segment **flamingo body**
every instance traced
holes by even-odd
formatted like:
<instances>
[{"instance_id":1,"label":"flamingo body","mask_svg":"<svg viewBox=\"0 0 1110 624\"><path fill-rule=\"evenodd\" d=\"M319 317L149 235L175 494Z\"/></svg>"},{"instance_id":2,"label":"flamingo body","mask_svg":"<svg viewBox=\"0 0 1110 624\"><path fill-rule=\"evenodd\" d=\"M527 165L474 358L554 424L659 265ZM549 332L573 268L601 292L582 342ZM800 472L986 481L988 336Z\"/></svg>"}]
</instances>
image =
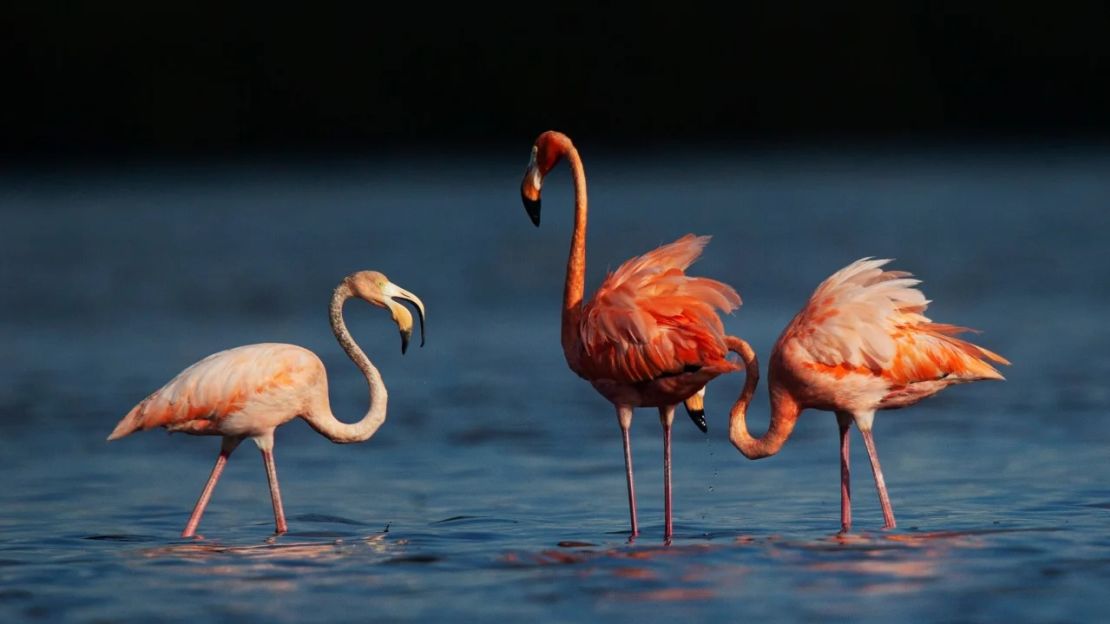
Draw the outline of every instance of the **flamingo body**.
<instances>
[{"instance_id":1,"label":"flamingo body","mask_svg":"<svg viewBox=\"0 0 1110 624\"><path fill-rule=\"evenodd\" d=\"M249 437L264 435L299 415L316 411L321 401L327 405L327 378L323 363L309 349L289 344L265 343L237 347L210 355L187 368L132 409L121 421L108 439L115 440L134 432L159 427L172 431L192 434Z\"/></svg>"},{"instance_id":2,"label":"flamingo body","mask_svg":"<svg viewBox=\"0 0 1110 624\"><path fill-rule=\"evenodd\" d=\"M576 333L577 340L565 353L570 368L613 403L638 407L666 407L683 402L716 376L743 368L725 357L728 353L723 326L716 311L731 312L741 305L737 292L727 285L711 279L686 276L685 269L697 259L710 237L689 235L626 262L606 279L583 309Z\"/></svg>"},{"instance_id":3,"label":"flamingo body","mask_svg":"<svg viewBox=\"0 0 1110 624\"><path fill-rule=\"evenodd\" d=\"M986 349L955 337L968 328L931 322L923 313L929 303L907 272L881 270L889 260L861 259L842 269L821 284L805 306L782 333L775 347L778 357L772 356L777 382L788 389L796 402L805 407L824 410L863 413L909 406L954 384L983 380L1002 380L1002 375L985 360L1008 364L1005 359Z\"/></svg>"}]
</instances>

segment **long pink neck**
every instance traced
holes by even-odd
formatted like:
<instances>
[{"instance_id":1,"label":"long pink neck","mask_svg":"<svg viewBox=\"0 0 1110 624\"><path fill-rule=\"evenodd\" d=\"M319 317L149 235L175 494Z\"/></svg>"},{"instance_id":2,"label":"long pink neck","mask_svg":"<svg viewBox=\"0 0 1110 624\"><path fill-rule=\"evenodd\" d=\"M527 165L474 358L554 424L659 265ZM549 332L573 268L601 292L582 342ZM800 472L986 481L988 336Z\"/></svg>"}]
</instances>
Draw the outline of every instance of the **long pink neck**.
<instances>
[{"instance_id":1,"label":"long pink neck","mask_svg":"<svg viewBox=\"0 0 1110 624\"><path fill-rule=\"evenodd\" d=\"M758 438L752 436L746 424L746 412L755 392L759 377L759 368L757 356L747 342L729 335L726 340L730 350L739 355L746 365L746 378L744 388L730 412L729 425L729 437L734 446L748 459L759 459L776 454L790 437L800 412L800 406L787 391L776 384L773 370L771 374L770 389L772 411L768 431Z\"/></svg>"},{"instance_id":2,"label":"long pink neck","mask_svg":"<svg viewBox=\"0 0 1110 624\"><path fill-rule=\"evenodd\" d=\"M571 353L578 339L578 325L584 293L586 253L587 207L587 193L585 171L579 154L568 138L562 151L567 160L572 172L575 192L575 217L567 268L562 316L562 343L565 353Z\"/></svg>"},{"instance_id":3,"label":"long pink neck","mask_svg":"<svg viewBox=\"0 0 1110 624\"><path fill-rule=\"evenodd\" d=\"M386 419L388 395L379 372L352 337L345 324L342 313L343 303L353 295L347 283L342 283L335 291L331 302L330 315L332 330L341 346L355 364L365 376L369 387L370 403L368 411L360 421L353 423L345 423L338 420L332 412L327 400L310 413L305 415L305 420L317 431L335 443L351 443L364 441L374 435Z\"/></svg>"}]
</instances>

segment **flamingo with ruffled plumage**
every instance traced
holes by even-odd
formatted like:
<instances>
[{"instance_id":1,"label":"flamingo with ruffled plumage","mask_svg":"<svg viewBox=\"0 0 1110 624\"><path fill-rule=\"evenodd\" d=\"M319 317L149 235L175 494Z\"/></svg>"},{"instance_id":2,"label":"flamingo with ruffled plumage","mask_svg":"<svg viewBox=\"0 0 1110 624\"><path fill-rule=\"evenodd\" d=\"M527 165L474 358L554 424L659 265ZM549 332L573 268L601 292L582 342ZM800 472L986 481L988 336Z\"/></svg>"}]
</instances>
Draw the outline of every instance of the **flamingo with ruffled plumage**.
<instances>
[{"instance_id":1,"label":"flamingo with ruffled plumage","mask_svg":"<svg viewBox=\"0 0 1110 624\"><path fill-rule=\"evenodd\" d=\"M710 237L689 235L630 260L608 276L589 301L584 301L585 249L587 218L587 194L584 168L579 153L567 136L551 130L538 136L521 187L522 200L534 224L539 226L541 189L544 177L564 157L571 168L575 192L575 216L564 293L561 340L566 361L573 372L590 382L598 392L615 405L622 435L632 536L639 534L629 432L634 407L657 407L663 429L665 540L673 535L671 483L671 431L676 405L689 400L688 408L695 423L705 431L704 415L700 408L700 394L706 383L719 375L739 370L742 366L728 359L728 344L718 312L731 312L740 306L742 300L734 289L716 280L685 275L685 270L698 258Z\"/></svg>"},{"instance_id":2,"label":"flamingo with ruffled plumage","mask_svg":"<svg viewBox=\"0 0 1110 624\"><path fill-rule=\"evenodd\" d=\"M841 500L841 531L848 532L852 525L848 433L853 422L859 428L869 457L886 529L894 528L896 523L872 434L875 411L908 407L952 385L984 380L1003 380L1002 376L989 362L1008 365L1006 358L955 336L972 330L958 326L933 322L923 314L929 303L909 273L882 269L890 260L863 258L838 271L820 285L804 307L786 327L772 350L769 367L769 388L772 413L768 432L755 439L747 429L746 414L755 386L748 383L730 412L730 441L750 460L776 455L790 436L801 411L808 408L835 412L840 430ZM749 380L758 378L758 361L752 348L742 340L730 339L730 348L745 360Z\"/></svg>"}]
</instances>

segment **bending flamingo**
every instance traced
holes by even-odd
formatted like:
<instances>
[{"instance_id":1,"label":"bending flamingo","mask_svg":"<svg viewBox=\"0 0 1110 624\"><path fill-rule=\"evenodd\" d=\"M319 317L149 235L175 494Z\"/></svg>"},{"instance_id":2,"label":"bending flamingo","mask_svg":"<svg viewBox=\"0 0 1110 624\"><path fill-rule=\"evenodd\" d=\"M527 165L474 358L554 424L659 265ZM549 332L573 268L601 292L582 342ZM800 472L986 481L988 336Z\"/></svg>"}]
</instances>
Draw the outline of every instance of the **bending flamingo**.
<instances>
[{"instance_id":1,"label":"bending flamingo","mask_svg":"<svg viewBox=\"0 0 1110 624\"><path fill-rule=\"evenodd\" d=\"M875 411L909 406L954 384L1004 379L986 360L1009 365L1005 358L955 336L971 329L932 322L924 315L928 302L909 273L881 269L889 260L864 259L852 263L825 280L780 336L772 352L769 369L769 388L772 412L768 431L758 439L749 434L745 416L755 385L747 384L730 412L730 440L748 459L760 459L777 453L789 437L803 408L834 411L840 429L841 479L841 523L843 532L851 530L851 511L848 431L853 421L861 432L871 463L886 528L894 528L896 524L872 434ZM746 362L749 381L758 377L758 361L749 344L730 338L730 347Z\"/></svg>"},{"instance_id":2,"label":"bending flamingo","mask_svg":"<svg viewBox=\"0 0 1110 624\"><path fill-rule=\"evenodd\" d=\"M523 203L534 224L539 226L542 179L564 157L572 170L575 192L575 216L564 294L561 340L568 366L615 405L622 434L632 535L638 535L638 527L629 432L634 407L658 407L663 430L664 466L665 540L673 534L671 498L671 429L676 405L689 399L715 377L742 368L727 358L728 350L722 324L715 310L730 312L740 306L740 296L730 287L712 279L688 277L683 271L698 257L710 238L688 235L627 262L608 276L591 300L583 305L587 216L587 195L584 168L578 152L565 134L548 130L537 138L521 187ZM704 420L700 420L700 403L690 405L692 419L704 430Z\"/></svg>"},{"instance_id":3,"label":"bending flamingo","mask_svg":"<svg viewBox=\"0 0 1110 624\"><path fill-rule=\"evenodd\" d=\"M115 440L133 432L161 426L173 432L224 436L217 461L181 536L193 536L229 456L245 437L253 440L261 451L270 488L277 535L287 531L273 455L274 429L298 416L334 443L362 442L374 435L387 416L387 391L379 373L348 332L341 312L346 299L358 297L376 306L389 309L400 330L404 354L413 330L412 314L396 298L414 303L419 313L423 346L424 306L417 296L397 286L379 272L361 271L346 277L334 291L330 308L331 325L338 342L366 378L370 388L370 408L362 420L348 425L336 419L330 408L325 367L315 353L296 345L267 343L243 346L213 354L190 366L131 410L118 424L107 440Z\"/></svg>"}]
</instances>

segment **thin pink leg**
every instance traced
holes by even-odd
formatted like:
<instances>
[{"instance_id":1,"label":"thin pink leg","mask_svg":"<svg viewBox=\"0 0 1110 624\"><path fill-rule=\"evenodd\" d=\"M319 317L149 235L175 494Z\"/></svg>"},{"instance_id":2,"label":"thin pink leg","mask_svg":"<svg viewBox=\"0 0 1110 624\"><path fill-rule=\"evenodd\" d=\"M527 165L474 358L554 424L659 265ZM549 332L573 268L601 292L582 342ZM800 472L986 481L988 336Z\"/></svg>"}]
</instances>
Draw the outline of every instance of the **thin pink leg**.
<instances>
[{"instance_id":1,"label":"thin pink leg","mask_svg":"<svg viewBox=\"0 0 1110 624\"><path fill-rule=\"evenodd\" d=\"M194 536L202 516L210 500L215 487L222 473L230 455L238 445L241 440L234 438L223 438L220 452L207 482L199 498L181 535L182 538L189 538Z\"/></svg>"},{"instance_id":2,"label":"thin pink leg","mask_svg":"<svg viewBox=\"0 0 1110 624\"><path fill-rule=\"evenodd\" d=\"M663 438L664 454L664 494L665 520L664 541L670 541L673 534L672 505L671 462L671 428L670 424L664 424Z\"/></svg>"},{"instance_id":3,"label":"thin pink leg","mask_svg":"<svg viewBox=\"0 0 1110 624\"><path fill-rule=\"evenodd\" d=\"M849 448L850 438L849 434L852 420L850 415L837 414L840 436L840 466L841 488L841 533L847 533L851 530L852 520L850 483L850 455Z\"/></svg>"},{"instance_id":4,"label":"thin pink leg","mask_svg":"<svg viewBox=\"0 0 1110 624\"><path fill-rule=\"evenodd\" d=\"M884 529L892 529L896 527L896 522L885 484L871 430L860 430L870 459L875 481L884 518Z\"/></svg>"},{"instance_id":5,"label":"thin pink leg","mask_svg":"<svg viewBox=\"0 0 1110 624\"><path fill-rule=\"evenodd\" d=\"M671 433L675 406L660 407L660 418L663 428L664 472L664 497L665 519L664 542L669 543L673 534L671 466L672 462L671 445Z\"/></svg>"},{"instance_id":6,"label":"thin pink leg","mask_svg":"<svg viewBox=\"0 0 1110 624\"><path fill-rule=\"evenodd\" d=\"M632 407L618 406L618 417L622 433L628 497L630 513L631 529L631 536L635 538L639 533L638 528L633 470L630 443L630 429L632 414Z\"/></svg>"},{"instance_id":7,"label":"thin pink leg","mask_svg":"<svg viewBox=\"0 0 1110 624\"><path fill-rule=\"evenodd\" d=\"M280 535L287 532L287 526L283 509L275 464L272 451L263 450L262 453L270 489L275 519L275 534Z\"/></svg>"}]
</instances>

